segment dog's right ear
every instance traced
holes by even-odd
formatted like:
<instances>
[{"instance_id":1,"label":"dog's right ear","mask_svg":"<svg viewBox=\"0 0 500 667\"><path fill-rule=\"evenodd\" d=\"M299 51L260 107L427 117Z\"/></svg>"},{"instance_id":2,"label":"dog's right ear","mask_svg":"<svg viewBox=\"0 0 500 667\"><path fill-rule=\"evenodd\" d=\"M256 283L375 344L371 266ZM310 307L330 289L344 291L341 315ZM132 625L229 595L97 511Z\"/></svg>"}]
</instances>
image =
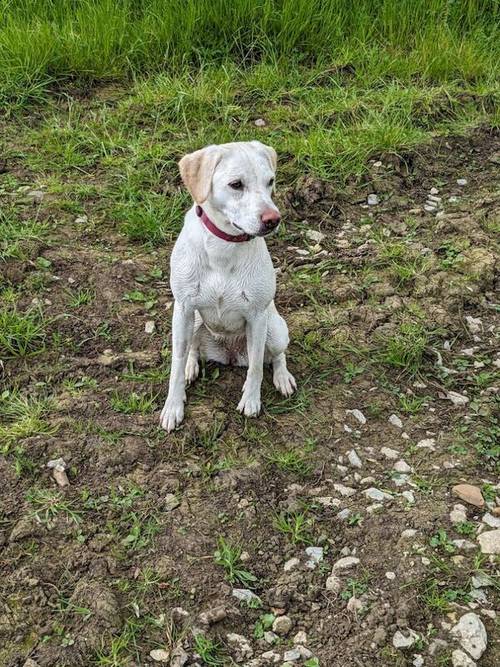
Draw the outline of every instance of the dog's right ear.
<instances>
[{"instance_id":1,"label":"dog's right ear","mask_svg":"<svg viewBox=\"0 0 500 667\"><path fill-rule=\"evenodd\" d=\"M201 204L208 198L211 188L213 174L217 165L221 158L221 151L218 146L212 145L189 154L183 157L179 162L179 167L181 178L197 204Z\"/></svg>"}]
</instances>

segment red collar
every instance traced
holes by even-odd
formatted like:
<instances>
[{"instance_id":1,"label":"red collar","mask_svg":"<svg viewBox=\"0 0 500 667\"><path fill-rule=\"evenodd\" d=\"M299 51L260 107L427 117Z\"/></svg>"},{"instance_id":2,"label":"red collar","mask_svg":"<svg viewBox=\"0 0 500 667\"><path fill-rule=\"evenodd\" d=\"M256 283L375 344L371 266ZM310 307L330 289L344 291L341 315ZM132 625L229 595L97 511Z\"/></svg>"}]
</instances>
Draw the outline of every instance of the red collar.
<instances>
[{"instance_id":1,"label":"red collar","mask_svg":"<svg viewBox=\"0 0 500 667\"><path fill-rule=\"evenodd\" d=\"M253 237L245 233L238 235L231 235L218 228L208 217L201 207L197 205L196 208L196 214L204 225L212 234L225 241L237 243L250 241Z\"/></svg>"}]
</instances>

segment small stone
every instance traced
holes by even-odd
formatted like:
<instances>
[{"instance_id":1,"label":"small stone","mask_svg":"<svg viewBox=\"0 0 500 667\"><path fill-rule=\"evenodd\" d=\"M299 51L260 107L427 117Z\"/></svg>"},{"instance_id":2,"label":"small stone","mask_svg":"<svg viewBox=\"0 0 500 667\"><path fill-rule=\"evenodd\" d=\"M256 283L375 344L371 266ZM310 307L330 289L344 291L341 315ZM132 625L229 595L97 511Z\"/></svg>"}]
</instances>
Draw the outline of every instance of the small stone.
<instances>
[{"instance_id":1,"label":"small stone","mask_svg":"<svg viewBox=\"0 0 500 667\"><path fill-rule=\"evenodd\" d=\"M402 531L401 536L404 539L409 539L413 538L416 534L417 533L416 529L404 529L406 530Z\"/></svg>"},{"instance_id":2,"label":"small stone","mask_svg":"<svg viewBox=\"0 0 500 667\"><path fill-rule=\"evenodd\" d=\"M460 650L458 648L452 652L452 667L476 667L476 664L467 654Z\"/></svg>"},{"instance_id":3,"label":"small stone","mask_svg":"<svg viewBox=\"0 0 500 667\"><path fill-rule=\"evenodd\" d=\"M347 607L347 611L355 615L362 611L362 610L364 606L361 600L360 600L354 596L353 596L348 600Z\"/></svg>"},{"instance_id":4,"label":"small stone","mask_svg":"<svg viewBox=\"0 0 500 667\"><path fill-rule=\"evenodd\" d=\"M389 423L398 428L403 428L403 424L401 420L397 415L393 414L389 417Z\"/></svg>"},{"instance_id":5,"label":"small stone","mask_svg":"<svg viewBox=\"0 0 500 667\"><path fill-rule=\"evenodd\" d=\"M441 201L441 197L431 194L428 197L428 202L429 202L435 205L439 205Z\"/></svg>"},{"instance_id":6,"label":"small stone","mask_svg":"<svg viewBox=\"0 0 500 667\"><path fill-rule=\"evenodd\" d=\"M235 633L228 633L226 636L229 643L233 646L237 653L239 659L240 657L242 660L253 657L253 650L247 638L239 634Z\"/></svg>"},{"instance_id":7,"label":"small stone","mask_svg":"<svg viewBox=\"0 0 500 667\"><path fill-rule=\"evenodd\" d=\"M396 574L394 572L390 571L389 571L385 573L386 578L389 580L393 580L396 578Z\"/></svg>"},{"instance_id":8,"label":"small stone","mask_svg":"<svg viewBox=\"0 0 500 667\"><path fill-rule=\"evenodd\" d=\"M353 449L348 452L347 457L349 462L351 466L358 468L362 468L362 462L359 456L355 450Z\"/></svg>"},{"instance_id":9,"label":"small stone","mask_svg":"<svg viewBox=\"0 0 500 667\"><path fill-rule=\"evenodd\" d=\"M265 120L261 118L259 118L254 121L254 125L257 127L265 127L267 124Z\"/></svg>"},{"instance_id":10,"label":"small stone","mask_svg":"<svg viewBox=\"0 0 500 667\"><path fill-rule=\"evenodd\" d=\"M459 622L452 628L451 632L459 641L463 649L467 651L473 658L477 660L482 656L487 646L487 634L483 623L477 614L470 612L460 618Z\"/></svg>"},{"instance_id":11,"label":"small stone","mask_svg":"<svg viewBox=\"0 0 500 667\"><path fill-rule=\"evenodd\" d=\"M488 587L493 585L494 583L490 577L486 574L482 572L478 572L477 574L472 577L472 586L477 589L484 587Z\"/></svg>"},{"instance_id":12,"label":"small stone","mask_svg":"<svg viewBox=\"0 0 500 667\"><path fill-rule=\"evenodd\" d=\"M430 190L430 194L433 195L437 195L439 194L439 190L437 188L433 187Z\"/></svg>"},{"instance_id":13,"label":"small stone","mask_svg":"<svg viewBox=\"0 0 500 667\"><path fill-rule=\"evenodd\" d=\"M81 215L74 219L75 224L87 224L88 220L88 217L85 215Z\"/></svg>"},{"instance_id":14,"label":"small stone","mask_svg":"<svg viewBox=\"0 0 500 667\"><path fill-rule=\"evenodd\" d=\"M500 554L500 528L495 530L489 531L481 533L478 537L478 540L480 544L482 554Z\"/></svg>"},{"instance_id":15,"label":"small stone","mask_svg":"<svg viewBox=\"0 0 500 667\"><path fill-rule=\"evenodd\" d=\"M405 474L406 473L410 473L412 469L411 468L404 460L400 459L394 464L393 469L397 472Z\"/></svg>"},{"instance_id":16,"label":"small stone","mask_svg":"<svg viewBox=\"0 0 500 667\"><path fill-rule=\"evenodd\" d=\"M399 452L396 450L387 447L383 447L382 449L381 447L381 453L387 458L392 460L397 458L399 456Z\"/></svg>"},{"instance_id":17,"label":"small stone","mask_svg":"<svg viewBox=\"0 0 500 667\"><path fill-rule=\"evenodd\" d=\"M468 184L466 183L468 182L466 178L460 178L456 180L457 185L461 187L462 187Z\"/></svg>"},{"instance_id":18,"label":"small stone","mask_svg":"<svg viewBox=\"0 0 500 667\"><path fill-rule=\"evenodd\" d=\"M423 439L418 442L416 446L418 448L428 449L432 451L436 450L435 449L435 443L436 445L435 439L431 438L427 439Z\"/></svg>"},{"instance_id":19,"label":"small stone","mask_svg":"<svg viewBox=\"0 0 500 667\"><path fill-rule=\"evenodd\" d=\"M153 334L155 331L155 322L152 320L147 320L145 324L145 333L149 334Z\"/></svg>"},{"instance_id":20,"label":"small stone","mask_svg":"<svg viewBox=\"0 0 500 667\"><path fill-rule=\"evenodd\" d=\"M286 661L290 662L294 662L301 659L301 655L300 651L296 648L284 652L283 659Z\"/></svg>"},{"instance_id":21,"label":"small stone","mask_svg":"<svg viewBox=\"0 0 500 667\"><path fill-rule=\"evenodd\" d=\"M41 204L45 196L44 192L40 190L31 190L27 192L27 197L35 204Z\"/></svg>"},{"instance_id":22,"label":"small stone","mask_svg":"<svg viewBox=\"0 0 500 667\"><path fill-rule=\"evenodd\" d=\"M412 663L414 667L422 667L424 664L424 660L423 656L419 654L415 654L414 657L414 659Z\"/></svg>"},{"instance_id":23,"label":"small stone","mask_svg":"<svg viewBox=\"0 0 500 667\"><path fill-rule=\"evenodd\" d=\"M338 507L341 505L341 501L339 499L331 497L318 497L315 501L325 507Z\"/></svg>"},{"instance_id":24,"label":"small stone","mask_svg":"<svg viewBox=\"0 0 500 667\"><path fill-rule=\"evenodd\" d=\"M304 645L307 644L307 635L305 631L302 630L297 632L293 639L293 643L296 644L300 644Z\"/></svg>"},{"instance_id":25,"label":"small stone","mask_svg":"<svg viewBox=\"0 0 500 667\"><path fill-rule=\"evenodd\" d=\"M248 589L232 589L232 596L239 600L247 603L251 603L253 601L260 602L260 598L254 593Z\"/></svg>"},{"instance_id":26,"label":"small stone","mask_svg":"<svg viewBox=\"0 0 500 667\"><path fill-rule=\"evenodd\" d=\"M393 500L391 495L373 487L372 487L364 491L364 495L371 500L378 502L382 502L386 500Z\"/></svg>"},{"instance_id":27,"label":"small stone","mask_svg":"<svg viewBox=\"0 0 500 667\"><path fill-rule=\"evenodd\" d=\"M324 240L325 236L326 235L321 232L317 230L309 229L305 232L306 237L311 240L318 244L322 242Z\"/></svg>"},{"instance_id":28,"label":"small stone","mask_svg":"<svg viewBox=\"0 0 500 667\"><path fill-rule=\"evenodd\" d=\"M449 391L446 395L446 398L451 401L454 405L458 406L462 406L467 404L469 402L469 398L465 396L453 391Z\"/></svg>"},{"instance_id":29,"label":"small stone","mask_svg":"<svg viewBox=\"0 0 500 667\"><path fill-rule=\"evenodd\" d=\"M340 559L334 564L332 569L332 573L337 571L351 568L357 566L360 562L359 558L351 556L347 556Z\"/></svg>"},{"instance_id":30,"label":"small stone","mask_svg":"<svg viewBox=\"0 0 500 667\"><path fill-rule=\"evenodd\" d=\"M170 660L170 652L167 651L162 649L153 649L155 650L151 650L149 654L152 659L156 662L168 663Z\"/></svg>"},{"instance_id":31,"label":"small stone","mask_svg":"<svg viewBox=\"0 0 500 667\"><path fill-rule=\"evenodd\" d=\"M271 631L266 631L264 634L264 641L269 644L273 645L279 641L279 638L277 634Z\"/></svg>"},{"instance_id":32,"label":"small stone","mask_svg":"<svg viewBox=\"0 0 500 667\"><path fill-rule=\"evenodd\" d=\"M168 493L167 495L166 493L164 505L166 511L171 511L176 508L180 505L180 501L176 495L171 493Z\"/></svg>"},{"instance_id":33,"label":"small stone","mask_svg":"<svg viewBox=\"0 0 500 667\"><path fill-rule=\"evenodd\" d=\"M428 213L435 213L437 210L437 208L433 205L431 203L427 203L423 206L424 210Z\"/></svg>"},{"instance_id":34,"label":"small stone","mask_svg":"<svg viewBox=\"0 0 500 667\"><path fill-rule=\"evenodd\" d=\"M328 591L337 593L341 591L342 585L340 578L332 574L327 579L325 585L326 590Z\"/></svg>"},{"instance_id":35,"label":"small stone","mask_svg":"<svg viewBox=\"0 0 500 667\"><path fill-rule=\"evenodd\" d=\"M377 194L369 194L367 198L367 203L369 206L373 206L378 204L379 203L379 199Z\"/></svg>"},{"instance_id":36,"label":"small stone","mask_svg":"<svg viewBox=\"0 0 500 667\"><path fill-rule=\"evenodd\" d=\"M403 649L411 647L415 643L418 638L418 636L411 628L406 636L399 630L394 634L392 642L394 647L398 649Z\"/></svg>"},{"instance_id":37,"label":"small stone","mask_svg":"<svg viewBox=\"0 0 500 667\"><path fill-rule=\"evenodd\" d=\"M344 497L349 497L355 494L356 493L356 489L340 484L336 483L335 485L334 483L334 489Z\"/></svg>"},{"instance_id":38,"label":"small stone","mask_svg":"<svg viewBox=\"0 0 500 667\"><path fill-rule=\"evenodd\" d=\"M452 542L455 547L460 550L467 550L467 551L476 549L477 545L474 543L468 540L464 539L456 539L452 540Z\"/></svg>"},{"instance_id":39,"label":"small stone","mask_svg":"<svg viewBox=\"0 0 500 667\"><path fill-rule=\"evenodd\" d=\"M289 559L284 565L284 571L286 572L290 572L299 566L300 566L300 561L299 559L294 557L294 558Z\"/></svg>"},{"instance_id":40,"label":"small stone","mask_svg":"<svg viewBox=\"0 0 500 667\"><path fill-rule=\"evenodd\" d=\"M471 316L466 316L465 318L467 326L471 334L477 334L481 332L483 327L481 318L475 318Z\"/></svg>"},{"instance_id":41,"label":"small stone","mask_svg":"<svg viewBox=\"0 0 500 667\"><path fill-rule=\"evenodd\" d=\"M408 503L413 504L415 503L415 497L413 492L411 491L403 491L401 495L406 499Z\"/></svg>"},{"instance_id":42,"label":"small stone","mask_svg":"<svg viewBox=\"0 0 500 667\"><path fill-rule=\"evenodd\" d=\"M23 667L39 667L39 663L35 662L33 659L29 658L23 663Z\"/></svg>"},{"instance_id":43,"label":"small stone","mask_svg":"<svg viewBox=\"0 0 500 667\"><path fill-rule=\"evenodd\" d=\"M287 635L290 631L293 624L291 619L288 616L284 615L283 616L279 616L274 620L272 628L275 633L281 636Z\"/></svg>"},{"instance_id":44,"label":"small stone","mask_svg":"<svg viewBox=\"0 0 500 667\"><path fill-rule=\"evenodd\" d=\"M267 663L276 664L280 662L281 658L280 654L274 651L267 651L261 654L261 658L267 662Z\"/></svg>"},{"instance_id":45,"label":"small stone","mask_svg":"<svg viewBox=\"0 0 500 667\"><path fill-rule=\"evenodd\" d=\"M487 513L482 517L482 522L492 528L500 528L500 518L498 518L489 513Z\"/></svg>"},{"instance_id":46,"label":"small stone","mask_svg":"<svg viewBox=\"0 0 500 667\"><path fill-rule=\"evenodd\" d=\"M227 617L227 612L224 606L220 605L199 614L199 621L204 625L212 625L219 622Z\"/></svg>"},{"instance_id":47,"label":"small stone","mask_svg":"<svg viewBox=\"0 0 500 667\"><path fill-rule=\"evenodd\" d=\"M319 563L323 562L323 547L318 547L311 546L304 549L309 558L306 562L306 567L309 569L315 569Z\"/></svg>"},{"instance_id":48,"label":"small stone","mask_svg":"<svg viewBox=\"0 0 500 667\"><path fill-rule=\"evenodd\" d=\"M452 510L449 515L450 520L453 524L460 523L467 521L466 508L460 504L456 504Z\"/></svg>"},{"instance_id":49,"label":"small stone","mask_svg":"<svg viewBox=\"0 0 500 667\"><path fill-rule=\"evenodd\" d=\"M347 520L350 515L351 515L351 511L347 508L344 509L337 513L337 518L338 518L343 521Z\"/></svg>"},{"instance_id":50,"label":"small stone","mask_svg":"<svg viewBox=\"0 0 500 667\"><path fill-rule=\"evenodd\" d=\"M355 409L351 410L346 410L346 414L351 414L359 423L363 425L367 423L367 420L363 413L358 409Z\"/></svg>"},{"instance_id":51,"label":"small stone","mask_svg":"<svg viewBox=\"0 0 500 667\"><path fill-rule=\"evenodd\" d=\"M478 487L468 484L459 484L452 487L453 494L469 504L479 507L484 507L485 502L480 489Z\"/></svg>"}]
</instances>

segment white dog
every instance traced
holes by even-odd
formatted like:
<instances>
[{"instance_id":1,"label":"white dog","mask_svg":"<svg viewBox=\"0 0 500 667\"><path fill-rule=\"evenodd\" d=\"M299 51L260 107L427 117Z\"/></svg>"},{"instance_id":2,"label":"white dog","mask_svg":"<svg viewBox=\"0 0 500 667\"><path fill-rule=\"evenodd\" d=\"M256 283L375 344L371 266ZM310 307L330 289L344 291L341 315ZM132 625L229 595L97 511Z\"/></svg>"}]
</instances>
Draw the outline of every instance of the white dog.
<instances>
[{"instance_id":1,"label":"white dog","mask_svg":"<svg viewBox=\"0 0 500 667\"><path fill-rule=\"evenodd\" d=\"M249 367L238 410L247 416L257 416L261 407L261 387L264 362L272 362L274 386L285 396L291 395L297 385L287 368L285 353L289 341L287 325L276 309L274 302L276 283L272 262L263 237L279 225L280 214L272 199L277 158L275 150L256 141L209 146L183 157L179 164L182 179L194 199L194 205L186 214L183 228L175 244L171 258L171 287L175 299L172 326L172 360L168 395L160 417L162 428L170 431L180 424L184 415L185 385L197 377L199 370L198 356L221 363Z\"/></svg>"}]
</instances>

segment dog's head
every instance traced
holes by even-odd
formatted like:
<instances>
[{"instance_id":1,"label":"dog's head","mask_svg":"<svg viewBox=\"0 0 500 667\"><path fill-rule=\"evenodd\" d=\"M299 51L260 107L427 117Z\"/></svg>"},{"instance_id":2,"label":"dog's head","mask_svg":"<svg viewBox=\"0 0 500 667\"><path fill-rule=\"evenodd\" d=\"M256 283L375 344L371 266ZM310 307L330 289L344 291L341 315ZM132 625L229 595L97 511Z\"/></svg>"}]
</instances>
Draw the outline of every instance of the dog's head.
<instances>
[{"instance_id":1,"label":"dog's head","mask_svg":"<svg viewBox=\"0 0 500 667\"><path fill-rule=\"evenodd\" d=\"M277 159L276 150L257 141L212 145L184 156L179 163L181 177L196 203L204 208L207 214L216 218L216 222L228 224L234 233L243 232L252 236L264 236L276 228L280 221L280 214L272 199Z\"/></svg>"}]
</instances>

